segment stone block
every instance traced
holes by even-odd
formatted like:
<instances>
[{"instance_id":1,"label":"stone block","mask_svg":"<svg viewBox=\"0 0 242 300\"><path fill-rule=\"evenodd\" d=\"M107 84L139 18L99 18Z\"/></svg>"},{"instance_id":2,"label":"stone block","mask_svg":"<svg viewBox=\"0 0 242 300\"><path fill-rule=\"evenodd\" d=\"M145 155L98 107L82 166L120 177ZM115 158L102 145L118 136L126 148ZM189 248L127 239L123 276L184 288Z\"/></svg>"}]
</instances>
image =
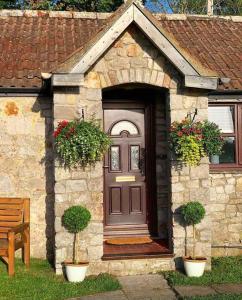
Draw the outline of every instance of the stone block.
<instances>
[{"instance_id":1,"label":"stone block","mask_svg":"<svg viewBox=\"0 0 242 300\"><path fill-rule=\"evenodd\" d=\"M89 192L77 192L69 194L69 201L75 205L86 205L86 204L91 202L91 196Z\"/></svg>"},{"instance_id":2,"label":"stone block","mask_svg":"<svg viewBox=\"0 0 242 300\"><path fill-rule=\"evenodd\" d=\"M178 110L183 109L183 96L181 95L170 95L170 109L173 110Z\"/></svg>"},{"instance_id":3,"label":"stone block","mask_svg":"<svg viewBox=\"0 0 242 300\"><path fill-rule=\"evenodd\" d=\"M0 176L0 189L1 193L8 194L14 193L15 191L15 189L13 181L9 175L1 173Z\"/></svg>"},{"instance_id":4,"label":"stone block","mask_svg":"<svg viewBox=\"0 0 242 300\"><path fill-rule=\"evenodd\" d=\"M108 64L108 68L111 70L116 70L129 69L130 67L130 58L122 57L118 57L118 59L114 59L109 61Z\"/></svg>"},{"instance_id":5,"label":"stone block","mask_svg":"<svg viewBox=\"0 0 242 300\"><path fill-rule=\"evenodd\" d=\"M111 47L105 55L105 60L108 60L106 61L112 60L116 58L118 53L117 54L117 50L114 46L112 49Z\"/></svg>"},{"instance_id":6,"label":"stone block","mask_svg":"<svg viewBox=\"0 0 242 300\"><path fill-rule=\"evenodd\" d=\"M152 70L151 76L150 79L150 84L151 84L155 85L156 83L158 72L156 70Z\"/></svg>"},{"instance_id":7,"label":"stone block","mask_svg":"<svg viewBox=\"0 0 242 300\"><path fill-rule=\"evenodd\" d=\"M238 192L242 192L242 178L238 178L236 181L236 191Z\"/></svg>"},{"instance_id":8,"label":"stone block","mask_svg":"<svg viewBox=\"0 0 242 300\"><path fill-rule=\"evenodd\" d=\"M129 74L129 70L128 69L124 69L122 70L121 71L122 79L124 80L121 80L125 83L128 83L130 81Z\"/></svg>"},{"instance_id":9,"label":"stone block","mask_svg":"<svg viewBox=\"0 0 242 300\"><path fill-rule=\"evenodd\" d=\"M90 246L87 248L88 256L89 261L100 260L103 255L103 245L99 246Z\"/></svg>"},{"instance_id":10,"label":"stone block","mask_svg":"<svg viewBox=\"0 0 242 300\"><path fill-rule=\"evenodd\" d=\"M103 223L101 222L97 223L99 222L94 222L92 221L89 225L87 229L87 231L91 233L92 234L103 234Z\"/></svg>"},{"instance_id":11,"label":"stone block","mask_svg":"<svg viewBox=\"0 0 242 300\"><path fill-rule=\"evenodd\" d=\"M54 113L54 117L55 119L59 119L64 120L64 119L71 120L75 119L76 115L76 106L56 105L55 104Z\"/></svg>"},{"instance_id":12,"label":"stone block","mask_svg":"<svg viewBox=\"0 0 242 300\"><path fill-rule=\"evenodd\" d=\"M64 194L66 191L66 187L65 183L67 182L63 181L59 181L61 182L56 182L55 187L55 193L58 194Z\"/></svg>"},{"instance_id":13,"label":"stone block","mask_svg":"<svg viewBox=\"0 0 242 300\"><path fill-rule=\"evenodd\" d=\"M112 84L112 85L116 85L120 83L119 82L117 75L117 71L110 71L109 70L108 75Z\"/></svg>"},{"instance_id":14,"label":"stone block","mask_svg":"<svg viewBox=\"0 0 242 300\"><path fill-rule=\"evenodd\" d=\"M61 232L63 229L61 219L61 217L56 217L55 220L55 232Z\"/></svg>"},{"instance_id":15,"label":"stone block","mask_svg":"<svg viewBox=\"0 0 242 300\"><path fill-rule=\"evenodd\" d=\"M136 80L135 73L135 69L130 68L129 73L130 71L129 77L130 75L130 82L135 82Z\"/></svg>"},{"instance_id":16,"label":"stone block","mask_svg":"<svg viewBox=\"0 0 242 300\"><path fill-rule=\"evenodd\" d=\"M88 182L88 190L92 192L102 192L103 190L103 179L101 178L92 178L94 179L89 179Z\"/></svg>"},{"instance_id":17,"label":"stone block","mask_svg":"<svg viewBox=\"0 0 242 300\"><path fill-rule=\"evenodd\" d=\"M162 87L163 85L164 87L164 83L165 73L159 71L157 75L156 84L157 85Z\"/></svg>"},{"instance_id":18,"label":"stone block","mask_svg":"<svg viewBox=\"0 0 242 300\"><path fill-rule=\"evenodd\" d=\"M209 167L206 163L205 165L201 165L196 167L192 167L190 171L191 180L192 179L208 179L209 177Z\"/></svg>"},{"instance_id":19,"label":"stone block","mask_svg":"<svg viewBox=\"0 0 242 300\"><path fill-rule=\"evenodd\" d=\"M184 97L183 98L183 108L188 109L192 109L197 108L197 97L186 96Z\"/></svg>"},{"instance_id":20,"label":"stone block","mask_svg":"<svg viewBox=\"0 0 242 300\"><path fill-rule=\"evenodd\" d=\"M62 248L68 247L72 247L73 239L73 234L70 233L66 231L60 231L62 232L57 232L55 236L55 242L57 249Z\"/></svg>"},{"instance_id":21,"label":"stone block","mask_svg":"<svg viewBox=\"0 0 242 300\"><path fill-rule=\"evenodd\" d=\"M135 70L136 74L136 82L142 82L143 80L143 69L137 69Z\"/></svg>"},{"instance_id":22,"label":"stone block","mask_svg":"<svg viewBox=\"0 0 242 300\"><path fill-rule=\"evenodd\" d=\"M98 72L91 71L90 73L89 71L87 78L85 78L86 80L86 86L89 88L99 89L101 87L101 83L100 78Z\"/></svg>"},{"instance_id":23,"label":"stone block","mask_svg":"<svg viewBox=\"0 0 242 300\"><path fill-rule=\"evenodd\" d=\"M66 248L59 248L58 250L57 248L55 254L56 262L58 262L61 267L61 263L65 261L67 259L67 255ZM63 274L61 273L63 272L59 273L59 274Z\"/></svg>"},{"instance_id":24,"label":"stone block","mask_svg":"<svg viewBox=\"0 0 242 300\"><path fill-rule=\"evenodd\" d=\"M129 45L128 45L126 49L127 49L127 56L132 57L137 57L141 55L142 54L142 50L140 46L141 45L135 44L131 44Z\"/></svg>"},{"instance_id":25,"label":"stone block","mask_svg":"<svg viewBox=\"0 0 242 300\"><path fill-rule=\"evenodd\" d=\"M102 234L98 234L92 235L89 236L89 245L92 246L103 246L103 232Z\"/></svg>"},{"instance_id":26,"label":"stone block","mask_svg":"<svg viewBox=\"0 0 242 300\"><path fill-rule=\"evenodd\" d=\"M172 189L172 193L175 193L184 191L184 185L183 184L178 182L179 183L173 183L171 189Z\"/></svg>"},{"instance_id":27,"label":"stone block","mask_svg":"<svg viewBox=\"0 0 242 300\"><path fill-rule=\"evenodd\" d=\"M55 202L57 203L61 203L66 202L68 197L67 196L66 194L55 194Z\"/></svg>"},{"instance_id":28,"label":"stone block","mask_svg":"<svg viewBox=\"0 0 242 300\"><path fill-rule=\"evenodd\" d=\"M148 66L148 60L144 58L140 58L140 57L138 58L132 58L134 59L130 60L130 64L131 68L147 68Z\"/></svg>"},{"instance_id":29,"label":"stone block","mask_svg":"<svg viewBox=\"0 0 242 300\"><path fill-rule=\"evenodd\" d=\"M89 100L101 100L102 98L102 93L101 89L88 88L86 92L86 99Z\"/></svg>"},{"instance_id":30,"label":"stone block","mask_svg":"<svg viewBox=\"0 0 242 300\"><path fill-rule=\"evenodd\" d=\"M66 183L66 192L82 192L87 191L87 185L86 180L82 179L83 180L76 180L72 179L74 180L67 180Z\"/></svg>"}]
</instances>

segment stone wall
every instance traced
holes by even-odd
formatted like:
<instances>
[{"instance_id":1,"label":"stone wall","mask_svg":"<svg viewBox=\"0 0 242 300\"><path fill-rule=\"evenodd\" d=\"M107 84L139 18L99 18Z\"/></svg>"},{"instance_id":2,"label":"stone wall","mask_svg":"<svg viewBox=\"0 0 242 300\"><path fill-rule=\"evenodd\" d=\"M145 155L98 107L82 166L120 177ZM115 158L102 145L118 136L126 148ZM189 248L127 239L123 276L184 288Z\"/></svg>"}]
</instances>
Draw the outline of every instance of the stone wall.
<instances>
[{"instance_id":1,"label":"stone wall","mask_svg":"<svg viewBox=\"0 0 242 300\"><path fill-rule=\"evenodd\" d=\"M54 201L53 188L54 184L53 171L52 142L52 101L48 98L26 97L2 97L0 100L0 141L0 197L29 197L31 213L30 217L31 227L31 256L45 258L47 253L49 257L53 255L54 240L54 228L53 224L54 216L53 205Z\"/></svg>"},{"instance_id":2,"label":"stone wall","mask_svg":"<svg viewBox=\"0 0 242 300\"><path fill-rule=\"evenodd\" d=\"M220 173L210 173L210 194L211 204L210 206L212 222L212 256L235 255L242 255L242 176L240 172L228 173L230 172Z\"/></svg>"}]
</instances>

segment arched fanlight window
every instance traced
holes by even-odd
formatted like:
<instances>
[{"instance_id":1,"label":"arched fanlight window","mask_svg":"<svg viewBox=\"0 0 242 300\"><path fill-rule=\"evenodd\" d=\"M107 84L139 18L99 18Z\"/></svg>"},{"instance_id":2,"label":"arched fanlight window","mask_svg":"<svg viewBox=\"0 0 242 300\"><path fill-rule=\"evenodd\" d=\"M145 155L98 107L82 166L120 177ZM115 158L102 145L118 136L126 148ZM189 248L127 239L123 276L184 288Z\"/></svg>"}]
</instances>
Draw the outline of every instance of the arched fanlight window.
<instances>
[{"instance_id":1,"label":"arched fanlight window","mask_svg":"<svg viewBox=\"0 0 242 300\"><path fill-rule=\"evenodd\" d=\"M111 130L110 135L113 136L122 135L120 134L124 131L129 133L129 135L138 135L139 133L137 126L131 122L126 120L122 120L114 124Z\"/></svg>"}]
</instances>

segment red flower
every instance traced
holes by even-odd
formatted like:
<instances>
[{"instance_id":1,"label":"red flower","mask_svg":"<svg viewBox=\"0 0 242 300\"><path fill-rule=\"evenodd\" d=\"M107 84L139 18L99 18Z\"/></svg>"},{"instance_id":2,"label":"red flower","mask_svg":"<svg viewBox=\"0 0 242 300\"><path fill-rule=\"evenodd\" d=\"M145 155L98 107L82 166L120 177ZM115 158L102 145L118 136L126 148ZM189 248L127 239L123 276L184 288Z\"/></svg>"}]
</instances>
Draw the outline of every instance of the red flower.
<instances>
[{"instance_id":1,"label":"red flower","mask_svg":"<svg viewBox=\"0 0 242 300\"><path fill-rule=\"evenodd\" d=\"M55 131L54 131L53 135L56 139L58 135L59 134L57 130Z\"/></svg>"},{"instance_id":2,"label":"red flower","mask_svg":"<svg viewBox=\"0 0 242 300\"><path fill-rule=\"evenodd\" d=\"M184 134L183 133L182 131L178 131L177 135L180 137Z\"/></svg>"},{"instance_id":3,"label":"red flower","mask_svg":"<svg viewBox=\"0 0 242 300\"><path fill-rule=\"evenodd\" d=\"M73 126L71 129L70 127L69 133L73 134L74 132L75 134L75 128Z\"/></svg>"},{"instance_id":4,"label":"red flower","mask_svg":"<svg viewBox=\"0 0 242 300\"><path fill-rule=\"evenodd\" d=\"M60 127L64 128L70 123L66 120L62 120L64 121L59 122L58 127Z\"/></svg>"}]
</instances>

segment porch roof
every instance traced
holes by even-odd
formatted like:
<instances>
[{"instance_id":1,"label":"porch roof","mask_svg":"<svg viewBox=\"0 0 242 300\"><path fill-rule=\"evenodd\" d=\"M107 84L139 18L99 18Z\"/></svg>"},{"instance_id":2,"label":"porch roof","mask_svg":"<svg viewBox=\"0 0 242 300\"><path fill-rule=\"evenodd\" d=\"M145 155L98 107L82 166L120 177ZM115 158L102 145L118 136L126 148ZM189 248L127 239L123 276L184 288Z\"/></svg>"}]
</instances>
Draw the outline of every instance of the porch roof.
<instances>
[{"instance_id":1,"label":"porch roof","mask_svg":"<svg viewBox=\"0 0 242 300\"><path fill-rule=\"evenodd\" d=\"M21 11L10 11L2 10L0 14L0 24L1 28L0 39L0 87L23 87L27 88L38 87L42 85L41 73L48 73L56 69L84 47L89 42L99 36L101 32L113 19L117 13L113 15L106 14L63 12ZM220 90L242 90L242 17L228 17L224 18L201 16L167 15L155 14L156 21L169 39L190 63L201 73L216 74L222 78L231 78L230 83L225 79L223 83L218 86Z\"/></svg>"}]
</instances>

